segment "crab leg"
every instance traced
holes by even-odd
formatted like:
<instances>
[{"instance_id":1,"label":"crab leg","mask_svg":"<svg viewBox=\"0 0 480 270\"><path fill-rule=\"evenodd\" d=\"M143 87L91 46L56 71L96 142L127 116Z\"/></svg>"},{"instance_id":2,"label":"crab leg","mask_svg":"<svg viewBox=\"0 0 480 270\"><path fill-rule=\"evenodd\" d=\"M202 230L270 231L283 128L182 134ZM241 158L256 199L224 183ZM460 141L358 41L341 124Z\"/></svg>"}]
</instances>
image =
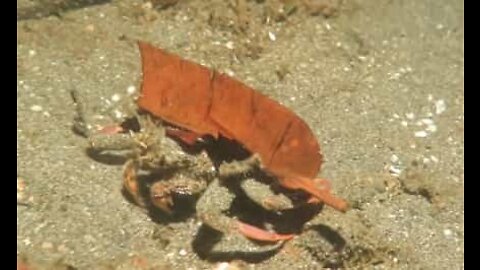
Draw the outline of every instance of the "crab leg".
<instances>
[{"instance_id":1,"label":"crab leg","mask_svg":"<svg viewBox=\"0 0 480 270\"><path fill-rule=\"evenodd\" d=\"M286 240L291 240L294 236L294 234L281 234L273 233L263 230L251 225L238 221L237 220L237 224L239 232L243 234L246 237L255 240L267 242L276 242Z\"/></svg>"},{"instance_id":2,"label":"crab leg","mask_svg":"<svg viewBox=\"0 0 480 270\"><path fill-rule=\"evenodd\" d=\"M324 180L318 180L318 181L310 179L303 177L294 177L290 178L281 178L280 182L283 187L291 189L300 189L314 196L316 198L309 200L315 202L315 199L324 203L340 211L344 212L347 210L348 206L347 202L344 200L331 194L329 190L323 190L319 188L316 184L316 182L324 182Z\"/></svg>"},{"instance_id":3,"label":"crab leg","mask_svg":"<svg viewBox=\"0 0 480 270\"><path fill-rule=\"evenodd\" d=\"M78 90L74 88L70 92L74 105L75 109L75 113L73 125L73 129L78 133L83 136L87 138L92 134L92 128L89 124L91 123L91 116L86 109L86 103L85 98Z\"/></svg>"},{"instance_id":4,"label":"crab leg","mask_svg":"<svg viewBox=\"0 0 480 270\"><path fill-rule=\"evenodd\" d=\"M234 195L225 187L221 185L219 179L215 179L208 187L204 194L197 203L197 212L198 216L205 224L218 231L224 232L226 234L232 234L239 233L247 238L255 240L275 243L276 242L293 238L293 235L288 234L279 234L261 229L244 223L226 216L224 216L222 212L227 211L234 199Z\"/></svg>"},{"instance_id":5,"label":"crab leg","mask_svg":"<svg viewBox=\"0 0 480 270\"><path fill-rule=\"evenodd\" d=\"M250 178L245 178L245 176L252 172L260 166L260 160L258 155L253 155L247 159L239 161L235 161L228 163L223 163L219 168L219 177L225 181L230 181L230 179L235 179L232 181L240 181L240 186L249 198L264 208L269 210L278 211L295 208L289 198L281 194L274 194L270 188L270 186L254 179ZM240 176L240 179L236 178Z\"/></svg>"},{"instance_id":6,"label":"crab leg","mask_svg":"<svg viewBox=\"0 0 480 270\"><path fill-rule=\"evenodd\" d=\"M250 178L241 181L240 186L249 198L259 205L268 210L273 211L281 211L295 208L295 206L290 199L286 196L282 194L274 194L270 188L270 186L254 179Z\"/></svg>"},{"instance_id":7,"label":"crab leg","mask_svg":"<svg viewBox=\"0 0 480 270\"><path fill-rule=\"evenodd\" d=\"M175 137L183 142L188 145L194 145L203 135L195 133L195 132L184 130L172 128L166 128L166 134L171 137Z\"/></svg>"}]
</instances>

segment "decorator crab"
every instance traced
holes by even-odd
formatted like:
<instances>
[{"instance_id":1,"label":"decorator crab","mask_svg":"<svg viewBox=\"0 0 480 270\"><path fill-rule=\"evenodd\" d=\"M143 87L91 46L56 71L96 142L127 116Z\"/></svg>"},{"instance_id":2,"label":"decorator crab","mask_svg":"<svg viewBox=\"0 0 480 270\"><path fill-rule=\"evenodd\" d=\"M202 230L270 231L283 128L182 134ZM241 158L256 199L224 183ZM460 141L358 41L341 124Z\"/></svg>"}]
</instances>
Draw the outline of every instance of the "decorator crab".
<instances>
[{"instance_id":1,"label":"decorator crab","mask_svg":"<svg viewBox=\"0 0 480 270\"><path fill-rule=\"evenodd\" d=\"M262 171L259 155L248 155L246 151L228 141L219 147L207 139L198 142L194 145L186 144L176 137L176 129L145 113L132 112L133 117L125 118L118 124L99 126L94 125L93 115L87 108L85 100L76 90L71 92L76 104L75 131L88 138L88 151L95 156L107 155L124 157L126 161L124 166L123 187L127 194L138 206L157 209L166 214L175 214L175 202L182 198L194 203L197 218L205 225L224 234L225 240L235 244L226 243L224 246L256 252L270 251L279 248L284 241L295 237L292 233L282 234L252 225L234 216L229 211L236 197L246 195L252 202L275 215L281 215L286 210L292 210L305 205L305 196L274 185L272 179ZM273 224L263 223L261 227L271 227ZM232 159L239 156L247 158L239 160ZM270 243L270 245L258 245L259 242ZM132 107L126 110L132 111Z\"/></svg>"}]
</instances>

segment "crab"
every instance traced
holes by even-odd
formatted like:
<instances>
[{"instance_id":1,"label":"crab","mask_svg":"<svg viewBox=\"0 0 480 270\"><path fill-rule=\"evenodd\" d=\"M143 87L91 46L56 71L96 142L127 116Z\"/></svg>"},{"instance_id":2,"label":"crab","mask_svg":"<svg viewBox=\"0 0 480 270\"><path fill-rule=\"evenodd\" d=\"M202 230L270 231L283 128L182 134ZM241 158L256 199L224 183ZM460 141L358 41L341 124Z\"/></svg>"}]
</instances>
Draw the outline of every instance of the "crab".
<instances>
[{"instance_id":1,"label":"crab","mask_svg":"<svg viewBox=\"0 0 480 270\"><path fill-rule=\"evenodd\" d=\"M254 154L240 160L226 160L211 150L209 141L193 141L185 144L185 137L178 136L182 131L131 107L127 109L131 116L123 119L118 123L95 128L92 122L93 117L86 107L85 99L75 89L72 94L76 107L76 114L74 125L76 132L88 138L89 150L99 155L106 152L114 152L126 158L123 173L123 188L134 203L141 207L157 209L168 215L173 215L175 210L175 201L178 196L198 198L195 205L196 216L205 225L224 234L227 241L235 243L234 247L255 252L264 252L278 249L284 242L293 238L295 234L281 234L257 227L225 214L229 211L239 191L263 209L281 215L283 211L295 209L306 203L304 198L296 200L295 194L273 188L266 175L262 173L260 158ZM268 245L259 245L260 241ZM147 187L145 193L143 187Z\"/></svg>"}]
</instances>

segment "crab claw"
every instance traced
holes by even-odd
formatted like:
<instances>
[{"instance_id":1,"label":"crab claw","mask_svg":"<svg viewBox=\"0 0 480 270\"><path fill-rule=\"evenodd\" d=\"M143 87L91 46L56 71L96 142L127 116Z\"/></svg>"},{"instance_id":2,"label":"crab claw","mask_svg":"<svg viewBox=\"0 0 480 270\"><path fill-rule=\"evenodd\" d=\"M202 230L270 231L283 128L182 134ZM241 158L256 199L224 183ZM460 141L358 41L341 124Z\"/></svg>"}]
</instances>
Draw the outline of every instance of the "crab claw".
<instances>
[{"instance_id":1,"label":"crab claw","mask_svg":"<svg viewBox=\"0 0 480 270\"><path fill-rule=\"evenodd\" d=\"M173 212L172 208L174 203L171 194L170 189L162 182L157 182L152 185L152 186L150 190L150 196L152 204L156 207L168 214L172 214Z\"/></svg>"},{"instance_id":2,"label":"crab claw","mask_svg":"<svg viewBox=\"0 0 480 270\"><path fill-rule=\"evenodd\" d=\"M270 232L256 227L239 221L237 221L237 227L239 232L246 237L255 240L267 242L275 242L287 240L290 240L296 235L292 234L279 234Z\"/></svg>"},{"instance_id":3,"label":"crab claw","mask_svg":"<svg viewBox=\"0 0 480 270\"><path fill-rule=\"evenodd\" d=\"M142 206L144 206L144 203L140 194L138 183L138 181L136 171L136 164L132 161L126 161L128 162L124 165L123 180L123 186L124 188L128 193L137 205Z\"/></svg>"}]
</instances>

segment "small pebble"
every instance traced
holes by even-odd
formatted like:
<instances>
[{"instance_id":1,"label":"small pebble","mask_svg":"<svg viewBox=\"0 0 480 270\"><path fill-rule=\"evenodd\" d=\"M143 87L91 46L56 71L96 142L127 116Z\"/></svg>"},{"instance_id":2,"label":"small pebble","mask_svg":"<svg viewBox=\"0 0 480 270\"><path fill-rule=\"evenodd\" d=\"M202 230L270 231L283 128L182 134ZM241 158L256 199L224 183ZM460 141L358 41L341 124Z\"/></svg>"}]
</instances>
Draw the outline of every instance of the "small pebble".
<instances>
[{"instance_id":1,"label":"small pebble","mask_svg":"<svg viewBox=\"0 0 480 270\"><path fill-rule=\"evenodd\" d=\"M221 262L223 263L219 263L216 267L215 270L228 270L229 266L229 263L227 262Z\"/></svg>"},{"instance_id":2,"label":"small pebble","mask_svg":"<svg viewBox=\"0 0 480 270\"><path fill-rule=\"evenodd\" d=\"M231 50L232 49L234 49L234 43L232 41L228 41L225 45L227 48Z\"/></svg>"},{"instance_id":3,"label":"small pebble","mask_svg":"<svg viewBox=\"0 0 480 270\"><path fill-rule=\"evenodd\" d=\"M226 74L233 77L235 75L234 71L230 69L226 69L225 72Z\"/></svg>"},{"instance_id":4,"label":"small pebble","mask_svg":"<svg viewBox=\"0 0 480 270\"><path fill-rule=\"evenodd\" d=\"M35 56L36 55L36 51L34 50L29 50L29 56Z\"/></svg>"},{"instance_id":5,"label":"small pebble","mask_svg":"<svg viewBox=\"0 0 480 270\"><path fill-rule=\"evenodd\" d=\"M436 125L432 124L434 125L431 125L427 126L426 130L432 133L437 131L437 129Z\"/></svg>"},{"instance_id":6,"label":"small pebble","mask_svg":"<svg viewBox=\"0 0 480 270\"><path fill-rule=\"evenodd\" d=\"M390 161L393 163L397 163L399 160L398 156L394 154L390 157Z\"/></svg>"},{"instance_id":7,"label":"small pebble","mask_svg":"<svg viewBox=\"0 0 480 270\"><path fill-rule=\"evenodd\" d=\"M390 79L395 80L399 79L401 75L400 73L394 73L390 75Z\"/></svg>"},{"instance_id":8,"label":"small pebble","mask_svg":"<svg viewBox=\"0 0 480 270\"><path fill-rule=\"evenodd\" d=\"M367 57L363 56L358 56L357 58L362 61L366 61L367 59Z\"/></svg>"},{"instance_id":9,"label":"small pebble","mask_svg":"<svg viewBox=\"0 0 480 270\"><path fill-rule=\"evenodd\" d=\"M17 191L22 191L24 190L26 186L25 181L21 178L17 177Z\"/></svg>"},{"instance_id":10,"label":"small pebble","mask_svg":"<svg viewBox=\"0 0 480 270\"><path fill-rule=\"evenodd\" d=\"M425 119L421 119L421 122L426 125L432 125L434 123L432 119L426 118Z\"/></svg>"},{"instance_id":11,"label":"small pebble","mask_svg":"<svg viewBox=\"0 0 480 270\"><path fill-rule=\"evenodd\" d=\"M407 120L408 119L413 120L415 117L414 113L406 113Z\"/></svg>"},{"instance_id":12,"label":"small pebble","mask_svg":"<svg viewBox=\"0 0 480 270\"><path fill-rule=\"evenodd\" d=\"M112 94L111 100L114 102L118 102L120 99L120 95L118 94L114 94L113 96Z\"/></svg>"},{"instance_id":13,"label":"small pebble","mask_svg":"<svg viewBox=\"0 0 480 270\"><path fill-rule=\"evenodd\" d=\"M187 255L187 251L185 249L181 249L179 252L180 257L181 256L183 256Z\"/></svg>"},{"instance_id":14,"label":"small pebble","mask_svg":"<svg viewBox=\"0 0 480 270\"><path fill-rule=\"evenodd\" d=\"M23 243L27 246L31 245L32 242L31 241L29 238L25 238L23 241Z\"/></svg>"},{"instance_id":15,"label":"small pebble","mask_svg":"<svg viewBox=\"0 0 480 270\"><path fill-rule=\"evenodd\" d=\"M95 30L95 26L92 24L90 24L86 26L85 29L85 30L89 32L93 32Z\"/></svg>"},{"instance_id":16,"label":"small pebble","mask_svg":"<svg viewBox=\"0 0 480 270\"><path fill-rule=\"evenodd\" d=\"M222 263L218 263L215 268L212 269L217 270L239 270L244 268L239 266L241 265L235 262L220 262Z\"/></svg>"},{"instance_id":17,"label":"small pebble","mask_svg":"<svg viewBox=\"0 0 480 270\"><path fill-rule=\"evenodd\" d=\"M53 248L53 244L50 242L46 242L42 243L41 247L44 249L51 249Z\"/></svg>"},{"instance_id":18,"label":"small pebble","mask_svg":"<svg viewBox=\"0 0 480 270\"><path fill-rule=\"evenodd\" d=\"M31 110L35 112L39 112L42 111L43 108L39 105L34 105L30 107L30 111Z\"/></svg>"},{"instance_id":19,"label":"small pebble","mask_svg":"<svg viewBox=\"0 0 480 270\"><path fill-rule=\"evenodd\" d=\"M269 39L272 41L275 41L276 39L276 37L274 33L272 32L268 32Z\"/></svg>"},{"instance_id":20,"label":"small pebble","mask_svg":"<svg viewBox=\"0 0 480 270\"><path fill-rule=\"evenodd\" d=\"M428 136L428 133L425 131L418 131L414 133L415 137L423 138Z\"/></svg>"},{"instance_id":21,"label":"small pebble","mask_svg":"<svg viewBox=\"0 0 480 270\"><path fill-rule=\"evenodd\" d=\"M115 110L114 112L116 120L117 119L122 119L123 117L123 113L118 110Z\"/></svg>"},{"instance_id":22,"label":"small pebble","mask_svg":"<svg viewBox=\"0 0 480 270\"><path fill-rule=\"evenodd\" d=\"M57 250L62 253L66 253L68 252L68 248L63 244L59 246L58 245Z\"/></svg>"},{"instance_id":23,"label":"small pebble","mask_svg":"<svg viewBox=\"0 0 480 270\"><path fill-rule=\"evenodd\" d=\"M91 235L87 234L83 236L83 240L88 243L92 243L95 242L96 239Z\"/></svg>"},{"instance_id":24,"label":"small pebble","mask_svg":"<svg viewBox=\"0 0 480 270\"><path fill-rule=\"evenodd\" d=\"M396 177L400 176L400 175L402 171L398 166L390 165L389 167L389 171L392 176L398 176Z\"/></svg>"},{"instance_id":25,"label":"small pebble","mask_svg":"<svg viewBox=\"0 0 480 270\"><path fill-rule=\"evenodd\" d=\"M443 232L443 234L447 237L451 236L453 233L450 229L445 229Z\"/></svg>"},{"instance_id":26,"label":"small pebble","mask_svg":"<svg viewBox=\"0 0 480 270\"><path fill-rule=\"evenodd\" d=\"M441 114L442 113L446 110L446 104L444 100L439 100L435 102L435 110L437 115Z\"/></svg>"},{"instance_id":27,"label":"small pebble","mask_svg":"<svg viewBox=\"0 0 480 270\"><path fill-rule=\"evenodd\" d=\"M153 6L152 2L149 1L145 2L142 6L142 8L147 9L152 9L153 7Z\"/></svg>"},{"instance_id":28,"label":"small pebble","mask_svg":"<svg viewBox=\"0 0 480 270\"><path fill-rule=\"evenodd\" d=\"M131 94L135 93L136 90L135 86L132 85L128 87L127 90L127 94L131 95Z\"/></svg>"}]
</instances>

